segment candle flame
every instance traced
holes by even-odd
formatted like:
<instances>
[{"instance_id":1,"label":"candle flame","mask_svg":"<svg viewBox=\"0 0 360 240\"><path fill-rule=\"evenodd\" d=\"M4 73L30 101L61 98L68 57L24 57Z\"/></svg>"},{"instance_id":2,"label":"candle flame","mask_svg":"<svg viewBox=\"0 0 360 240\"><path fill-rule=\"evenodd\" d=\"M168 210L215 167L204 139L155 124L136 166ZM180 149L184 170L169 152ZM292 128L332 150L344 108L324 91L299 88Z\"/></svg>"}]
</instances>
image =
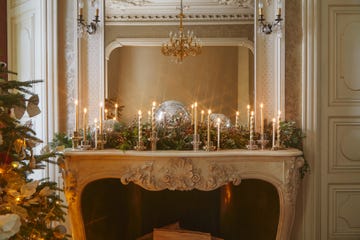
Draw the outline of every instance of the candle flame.
<instances>
[{"instance_id":1,"label":"candle flame","mask_svg":"<svg viewBox=\"0 0 360 240\"><path fill-rule=\"evenodd\" d=\"M87 113L87 108L84 108L84 113Z\"/></svg>"},{"instance_id":2,"label":"candle flame","mask_svg":"<svg viewBox=\"0 0 360 240\"><path fill-rule=\"evenodd\" d=\"M221 119L219 118L217 118L217 123L220 124L221 123Z\"/></svg>"},{"instance_id":3,"label":"candle flame","mask_svg":"<svg viewBox=\"0 0 360 240\"><path fill-rule=\"evenodd\" d=\"M142 115L142 111L140 109L138 112L139 117L140 116Z\"/></svg>"},{"instance_id":4,"label":"candle flame","mask_svg":"<svg viewBox=\"0 0 360 240\"><path fill-rule=\"evenodd\" d=\"M236 111L236 115L239 116L239 111Z\"/></svg>"},{"instance_id":5,"label":"candle flame","mask_svg":"<svg viewBox=\"0 0 360 240\"><path fill-rule=\"evenodd\" d=\"M260 105L260 106L262 109L264 105L263 104L262 102Z\"/></svg>"},{"instance_id":6,"label":"candle flame","mask_svg":"<svg viewBox=\"0 0 360 240\"><path fill-rule=\"evenodd\" d=\"M115 104L115 108L118 108L118 104Z\"/></svg>"},{"instance_id":7,"label":"candle flame","mask_svg":"<svg viewBox=\"0 0 360 240\"><path fill-rule=\"evenodd\" d=\"M194 108L194 104L191 104L191 108Z\"/></svg>"},{"instance_id":8,"label":"candle flame","mask_svg":"<svg viewBox=\"0 0 360 240\"><path fill-rule=\"evenodd\" d=\"M250 109L250 105L247 105L247 109L249 110Z\"/></svg>"},{"instance_id":9,"label":"candle flame","mask_svg":"<svg viewBox=\"0 0 360 240\"><path fill-rule=\"evenodd\" d=\"M196 101L194 104L194 107L197 107L198 105Z\"/></svg>"},{"instance_id":10,"label":"candle flame","mask_svg":"<svg viewBox=\"0 0 360 240\"><path fill-rule=\"evenodd\" d=\"M281 115L281 111L279 109L278 113L279 117Z\"/></svg>"},{"instance_id":11,"label":"candle flame","mask_svg":"<svg viewBox=\"0 0 360 240\"><path fill-rule=\"evenodd\" d=\"M209 116L210 115L212 111L209 109L208 112Z\"/></svg>"},{"instance_id":12,"label":"candle flame","mask_svg":"<svg viewBox=\"0 0 360 240\"><path fill-rule=\"evenodd\" d=\"M78 105L78 100L75 100L74 104L75 102L75 105Z\"/></svg>"},{"instance_id":13,"label":"candle flame","mask_svg":"<svg viewBox=\"0 0 360 240\"><path fill-rule=\"evenodd\" d=\"M254 116L254 111L251 111L251 116Z\"/></svg>"},{"instance_id":14,"label":"candle flame","mask_svg":"<svg viewBox=\"0 0 360 240\"><path fill-rule=\"evenodd\" d=\"M156 102L154 100L152 103L153 108L154 107L156 106Z\"/></svg>"},{"instance_id":15,"label":"candle flame","mask_svg":"<svg viewBox=\"0 0 360 240\"><path fill-rule=\"evenodd\" d=\"M201 110L201 114L204 114L204 110Z\"/></svg>"},{"instance_id":16,"label":"candle flame","mask_svg":"<svg viewBox=\"0 0 360 240\"><path fill-rule=\"evenodd\" d=\"M94 121L95 125L97 123L97 119L95 117Z\"/></svg>"},{"instance_id":17,"label":"candle flame","mask_svg":"<svg viewBox=\"0 0 360 240\"><path fill-rule=\"evenodd\" d=\"M100 102L99 106L102 107L103 107L103 102Z\"/></svg>"},{"instance_id":18,"label":"candle flame","mask_svg":"<svg viewBox=\"0 0 360 240\"><path fill-rule=\"evenodd\" d=\"M276 120L274 117L272 120L275 124Z\"/></svg>"}]
</instances>

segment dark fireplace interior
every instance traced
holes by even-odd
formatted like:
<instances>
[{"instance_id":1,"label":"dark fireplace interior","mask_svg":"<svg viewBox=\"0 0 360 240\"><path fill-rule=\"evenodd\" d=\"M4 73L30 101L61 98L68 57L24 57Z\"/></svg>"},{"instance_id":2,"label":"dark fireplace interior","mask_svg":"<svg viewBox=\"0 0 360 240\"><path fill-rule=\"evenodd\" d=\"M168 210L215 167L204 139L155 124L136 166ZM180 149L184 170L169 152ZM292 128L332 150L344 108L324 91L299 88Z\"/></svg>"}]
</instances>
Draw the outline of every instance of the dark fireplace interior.
<instances>
[{"instance_id":1,"label":"dark fireplace interior","mask_svg":"<svg viewBox=\"0 0 360 240\"><path fill-rule=\"evenodd\" d=\"M82 212L84 220L87 240L134 240L150 232L155 228L162 227L177 222L185 229L210 233L214 236L229 240L237 240L241 239L252 240L275 240L279 217L279 198L275 187L264 181L251 179L242 181L239 186L227 185L212 191L172 191L168 190L158 191L148 191L134 184L124 185L117 179L103 179L90 183L84 190L82 196Z\"/></svg>"}]
</instances>

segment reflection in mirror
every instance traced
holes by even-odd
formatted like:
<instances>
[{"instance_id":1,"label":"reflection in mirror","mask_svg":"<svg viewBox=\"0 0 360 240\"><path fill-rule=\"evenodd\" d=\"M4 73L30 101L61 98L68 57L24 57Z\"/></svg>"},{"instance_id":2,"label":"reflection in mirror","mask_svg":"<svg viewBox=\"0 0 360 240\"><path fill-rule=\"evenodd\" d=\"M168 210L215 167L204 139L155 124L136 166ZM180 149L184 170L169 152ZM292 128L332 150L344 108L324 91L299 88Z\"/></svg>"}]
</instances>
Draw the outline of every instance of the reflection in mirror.
<instances>
[{"instance_id":1,"label":"reflection in mirror","mask_svg":"<svg viewBox=\"0 0 360 240\"><path fill-rule=\"evenodd\" d=\"M107 90L106 97L117 101L120 105L124 105L121 121L127 122L133 120L139 108L146 112L150 109L152 101L159 103L169 100L179 101L188 107L197 100L200 110L212 109L214 113L222 113L234 121L236 111L240 111L240 120L244 125L246 121L246 105L253 105L254 93L254 58L253 53L249 48L241 46L204 46L201 55L194 57L189 57L181 64L176 64L160 53L160 47L152 46L125 46L114 49L109 56L107 80Z\"/></svg>"}]
</instances>

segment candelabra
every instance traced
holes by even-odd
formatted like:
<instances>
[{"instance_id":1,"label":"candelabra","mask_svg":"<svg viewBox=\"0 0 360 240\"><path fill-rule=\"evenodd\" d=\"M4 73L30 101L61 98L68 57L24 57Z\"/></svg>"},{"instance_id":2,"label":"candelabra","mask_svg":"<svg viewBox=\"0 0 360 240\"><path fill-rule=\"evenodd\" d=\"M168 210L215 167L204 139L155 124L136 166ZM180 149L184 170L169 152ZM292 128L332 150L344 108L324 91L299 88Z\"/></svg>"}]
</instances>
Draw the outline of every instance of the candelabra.
<instances>
[{"instance_id":1,"label":"candelabra","mask_svg":"<svg viewBox=\"0 0 360 240\"><path fill-rule=\"evenodd\" d=\"M98 2L95 0L92 1L93 4L96 9L95 16L93 20L88 24L87 25L86 21L83 16L83 10L84 4L82 0L80 0L79 5L79 13L77 21L78 23L78 36L81 37L85 36L85 32L91 35L95 34L97 30L98 24L100 22L99 15L99 11Z\"/></svg>"},{"instance_id":2,"label":"candelabra","mask_svg":"<svg viewBox=\"0 0 360 240\"><path fill-rule=\"evenodd\" d=\"M277 11L276 16L274 22L266 22L263 12L263 3L261 2L260 1L258 6L259 8L259 19L258 17L259 25L259 31L265 34L270 34L275 30L278 32L282 31L281 30L281 21L283 20L281 16L281 9L282 5L280 1L278 1L277 7Z\"/></svg>"}]
</instances>

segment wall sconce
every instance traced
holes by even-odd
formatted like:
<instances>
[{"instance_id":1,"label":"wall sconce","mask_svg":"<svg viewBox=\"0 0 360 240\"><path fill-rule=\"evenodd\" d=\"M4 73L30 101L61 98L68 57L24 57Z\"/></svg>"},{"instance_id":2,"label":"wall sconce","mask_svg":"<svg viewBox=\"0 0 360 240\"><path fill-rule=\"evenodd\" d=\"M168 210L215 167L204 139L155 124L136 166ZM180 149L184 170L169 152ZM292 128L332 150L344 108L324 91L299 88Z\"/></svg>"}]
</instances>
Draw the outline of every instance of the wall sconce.
<instances>
[{"instance_id":1,"label":"wall sconce","mask_svg":"<svg viewBox=\"0 0 360 240\"><path fill-rule=\"evenodd\" d=\"M98 26L99 21L100 23L99 16L99 8L98 3L96 0L92 0L91 2L94 7L96 8L95 15L94 19L88 24L87 24L85 19L83 17L83 10L84 4L82 0L80 0L78 5L79 9L79 13L77 21L78 23L78 36L81 37L85 37L85 32L86 32L90 35L91 35L95 34Z\"/></svg>"},{"instance_id":2,"label":"wall sconce","mask_svg":"<svg viewBox=\"0 0 360 240\"><path fill-rule=\"evenodd\" d=\"M280 0L277 3L277 10L276 17L273 23L267 22L266 23L265 18L263 12L263 3L261 2L260 1L258 5L259 11L259 20L258 18L259 24L259 31L265 34L271 34L274 30L278 32L279 34L281 31L281 21L283 20L281 17L281 10L282 4Z\"/></svg>"}]
</instances>

